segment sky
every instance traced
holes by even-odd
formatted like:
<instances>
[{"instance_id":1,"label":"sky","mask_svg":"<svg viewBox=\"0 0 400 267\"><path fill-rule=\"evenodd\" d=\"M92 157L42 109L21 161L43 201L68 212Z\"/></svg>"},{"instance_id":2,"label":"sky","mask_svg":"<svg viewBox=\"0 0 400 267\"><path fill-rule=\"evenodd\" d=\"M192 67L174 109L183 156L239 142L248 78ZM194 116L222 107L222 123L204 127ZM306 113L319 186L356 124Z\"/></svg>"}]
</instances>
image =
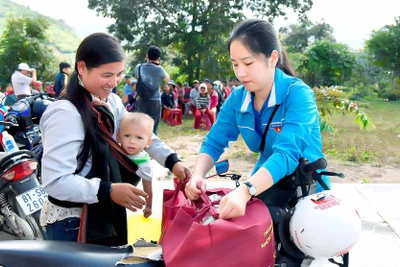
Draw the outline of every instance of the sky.
<instances>
[{"instance_id":1,"label":"sky","mask_svg":"<svg viewBox=\"0 0 400 267\"><path fill-rule=\"evenodd\" d=\"M354 0L314 0L313 8L307 14L310 20L314 23L319 22L323 19L333 27L336 40L341 43L347 44L353 49L358 49L362 48L365 40L369 39L372 30L378 30L385 25L391 24L395 24L395 17L400 16L400 0L382 0L376 1ZM84 37L93 32L99 31L106 32L106 27L114 20L97 16L96 12L87 8L88 0L70 0L66 1L54 0L11 0L14 2L27 6L31 9L56 19L63 19L68 25L72 27L78 36ZM274 21L274 25L276 29L293 23L297 23L297 15L292 13L288 13L288 20L284 20L279 18Z\"/></svg>"}]
</instances>

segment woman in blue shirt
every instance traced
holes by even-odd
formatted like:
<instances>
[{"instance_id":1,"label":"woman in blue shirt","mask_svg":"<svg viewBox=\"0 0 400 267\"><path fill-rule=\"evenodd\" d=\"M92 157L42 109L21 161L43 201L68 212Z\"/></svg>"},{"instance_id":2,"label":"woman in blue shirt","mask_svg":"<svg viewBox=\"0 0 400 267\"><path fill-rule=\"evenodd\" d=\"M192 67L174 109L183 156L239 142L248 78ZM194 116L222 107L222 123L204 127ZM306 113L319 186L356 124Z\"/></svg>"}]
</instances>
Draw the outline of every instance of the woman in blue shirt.
<instances>
[{"instance_id":1,"label":"woman in blue shirt","mask_svg":"<svg viewBox=\"0 0 400 267\"><path fill-rule=\"evenodd\" d=\"M205 138L196 161L194 174L184 190L189 198L193 201L199 197L200 189L205 190L206 186L203 178L213 166L230 142L237 140L240 133L251 152L262 152L250 178L222 199L220 205L220 218L232 218L244 215L247 201L265 191L284 177L293 173L298 165L300 158L306 158L311 162L323 156L318 113L313 90L302 81L294 77L294 73L272 25L267 21L256 19L251 19L242 22L233 29L228 44L229 51L235 74L242 84L232 92L231 96L226 100L215 124ZM268 131L265 139L264 146L261 147L262 137L269 123Z\"/></svg>"}]
</instances>

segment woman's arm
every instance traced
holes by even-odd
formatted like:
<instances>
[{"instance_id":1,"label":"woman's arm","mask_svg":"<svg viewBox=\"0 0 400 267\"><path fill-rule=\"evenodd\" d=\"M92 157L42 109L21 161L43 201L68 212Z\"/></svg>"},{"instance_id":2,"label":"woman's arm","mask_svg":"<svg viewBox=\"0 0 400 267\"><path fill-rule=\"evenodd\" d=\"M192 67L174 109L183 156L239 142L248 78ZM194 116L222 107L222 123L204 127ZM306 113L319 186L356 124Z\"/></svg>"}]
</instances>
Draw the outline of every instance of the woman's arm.
<instances>
[{"instance_id":1,"label":"woman's arm","mask_svg":"<svg viewBox=\"0 0 400 267\"><path fill-rule=\"evenodd\" d=\"M77 157L83 143L85 135L83 123L79 114L75 107L69 102L65 100L61 100L51 104L43 115L40 124L43 145L42 172L42 179L46 192L51 196L57 199L75 202L90 203L95 203L99 201L97 195L99 190L100 182L100 178L87 179L80 175L74 174L78 166ZM90 165L87 163L82 173L88 173Z\"/></svg>"}]
</instances>

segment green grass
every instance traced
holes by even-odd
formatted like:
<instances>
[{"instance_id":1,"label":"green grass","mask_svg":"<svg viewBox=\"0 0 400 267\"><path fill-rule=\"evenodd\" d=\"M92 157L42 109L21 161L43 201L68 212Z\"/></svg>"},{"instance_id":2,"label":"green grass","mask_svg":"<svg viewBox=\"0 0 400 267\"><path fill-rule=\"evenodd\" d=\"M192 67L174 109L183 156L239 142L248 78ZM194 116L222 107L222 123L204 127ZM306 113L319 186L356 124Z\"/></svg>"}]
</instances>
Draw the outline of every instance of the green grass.
<instances>
[{"instance_id":1,"label":"green grass","mask_svg":"<svg viewBox=\"0 0 400 267\"><path fill-rule=\"evenodd\" d=\"M324 154L330 158L351 162L372 163L376 165L389 165L400 166L400 101L396 102L368 101L359 103L361 111L366 113L376 127L376 129L360 129L358 124L354 123L355 117L349 114L336 113L329 117L330 121L334 124L337 130L335 134L323 133L322 136ZM159 137L168 144L169 142L177 144L173 147L179 151L183 151L192 144L184 141L189 137L196 137L195 142L201 143L205 136L207 131L193 129L193 116L185 116L182 125L171 127L166 124L161 122L159 126ZM238 141L231 144L231 148L225 151L226 158L231 158L254 163L257 159L257 155L253 153L248 149L243 140L239 137Z\"/></svg>"},{"instance_id":2,"label":"green grass","mask_svg":"<svg viewBox=\"0 0 400 267\"><path fill-rule=\"evenodd\" d=\"M366 113L376 127L376 129L369 128L360 130L359 126L354 123L354 117L348 114L344 115L340 113L333 114L330 120L335 124L337 131L335 134L323 133L323 149L325 154L338 159L355 162L375 162L381 165L396 165L400 164L400 102L370 101L372 102L360 102L359 106L362 111Z\"/></svg>"},{"instance_id":3,"label":"green grass","mask_svg":"<svg viewBox=\"0 0 400 267\"><path fill-rule=\"evenodd\" d=\"M198 135L204 138L208 131L194 129L193 126L194 117L192 115L188 115L183 117L182 125L170 126L166 123L164 122L160 122L158 128L159 136L162 140L168 144L169 139L174 141L178 139L183 138L186 136L193 136Z\"/></svg>"}]
</instances>

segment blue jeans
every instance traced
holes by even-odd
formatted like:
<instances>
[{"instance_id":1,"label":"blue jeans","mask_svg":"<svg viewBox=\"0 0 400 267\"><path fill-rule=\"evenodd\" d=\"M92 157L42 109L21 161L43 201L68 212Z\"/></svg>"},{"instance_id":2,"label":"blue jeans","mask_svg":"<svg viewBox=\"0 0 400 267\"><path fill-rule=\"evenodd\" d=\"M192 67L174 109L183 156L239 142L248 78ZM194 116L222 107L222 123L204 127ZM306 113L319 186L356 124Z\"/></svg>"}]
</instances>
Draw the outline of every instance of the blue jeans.
<instances>
[{"instance_id":1,"label":"blue jeans","mask_svg":"<svg viewBox=\"0 0 400 267\"><path fill-rule=\"evenodd\" d=\"M50 224L49 224L45 227L46 231L45 235L47 240L54 240L73 241L77 241L80 223L80 218L66 218L66 219L59 221L54 222L56 223Z\"/></svg>"}]
</instances>

